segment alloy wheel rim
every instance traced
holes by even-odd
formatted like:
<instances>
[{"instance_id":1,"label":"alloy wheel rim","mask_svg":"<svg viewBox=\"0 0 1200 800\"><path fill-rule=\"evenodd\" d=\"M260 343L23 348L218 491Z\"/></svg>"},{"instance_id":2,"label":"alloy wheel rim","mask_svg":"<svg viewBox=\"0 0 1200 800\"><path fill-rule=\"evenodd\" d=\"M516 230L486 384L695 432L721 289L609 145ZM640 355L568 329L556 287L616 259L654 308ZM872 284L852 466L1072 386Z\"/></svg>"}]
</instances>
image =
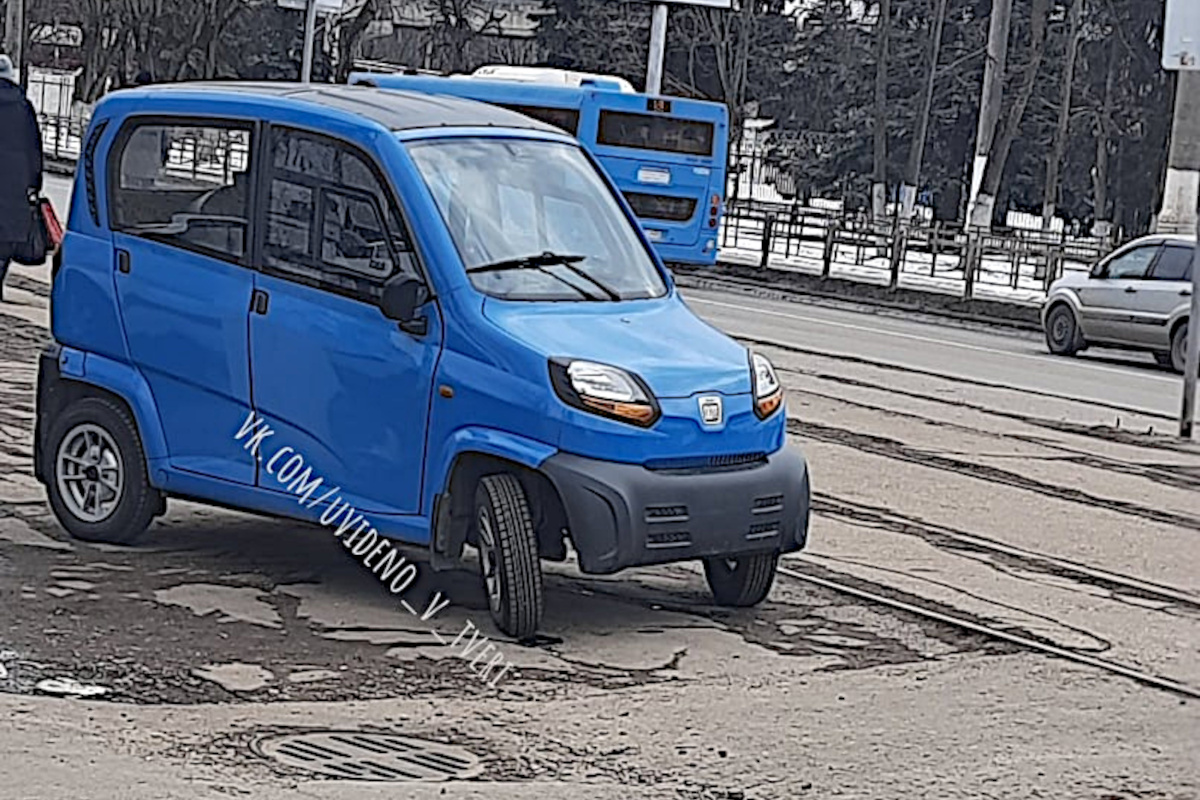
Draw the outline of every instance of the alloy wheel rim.
<instances>
[{"instance_id":1,"label":"alloy wheel rim","mask_svg":"<svg viewBox=\"0 0 1200 800\"><path fill-rule=\"evenodd\" d=\"M498 612L500 608L500 582L494 534L488 513L484 508L479 511L478 526L478 544L481 573L484 580L490 607L493 611Z\"/></svg>"},{"instance_id":2,"label":"alloy wheel rim","mask_svg":"<svg viewBox=\"0 0 1200 800\"><path fill-rule=\"evenodd\" d=\"M112 436L100 426L90 423L84 423L71 429L60 444L56 459L56 482L60 497L70 513L83 522L98 523L108 519L116 510L123 495L124 473L120 450Z\"/></svg>"}]
</instances>

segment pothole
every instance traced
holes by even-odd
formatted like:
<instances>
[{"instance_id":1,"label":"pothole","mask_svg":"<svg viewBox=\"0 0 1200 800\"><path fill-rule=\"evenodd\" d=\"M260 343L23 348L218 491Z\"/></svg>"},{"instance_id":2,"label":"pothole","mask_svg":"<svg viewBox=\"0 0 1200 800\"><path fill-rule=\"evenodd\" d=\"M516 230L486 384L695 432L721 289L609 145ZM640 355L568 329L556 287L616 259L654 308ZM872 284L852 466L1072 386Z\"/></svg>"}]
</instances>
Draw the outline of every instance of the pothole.
<instances>
[{"instance_id":1,"label":"pothole","mask_svg":"<svg viewBox=\"0 0 1200 800\"><path fill-rule=\"evenodd\" d=\"M479 758L464 749L446 744L399 735L342 731L327 731L273 736L255 741L251 748L259 755L287 766L338 779L383 782L433 782L474 778L482 772L482 764Z\"/></svg>"}]
</instances>

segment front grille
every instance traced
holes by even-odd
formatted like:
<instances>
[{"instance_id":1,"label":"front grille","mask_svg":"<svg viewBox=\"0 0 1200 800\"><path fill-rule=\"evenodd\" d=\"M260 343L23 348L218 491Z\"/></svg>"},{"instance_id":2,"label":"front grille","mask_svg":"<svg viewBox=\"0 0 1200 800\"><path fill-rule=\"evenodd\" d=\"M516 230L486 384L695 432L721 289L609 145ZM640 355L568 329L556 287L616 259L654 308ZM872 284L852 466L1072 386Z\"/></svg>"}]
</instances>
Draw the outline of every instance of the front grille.
<instances>
[{"instance_id":1,"label":"front grille","mask_svg":"<svg viewBox=\"0 0 1200 800\"><path fill-rule=\"evenodd\" d=\"M693 471L733 469L759 465L766 462L766 454L761 452L730 454L712 456L651 459L644 464L648 469L658 471Z\"/></svg>"},{"instance_id":2,"label":"front grille","mask_svg":"<svg viewBox=\"0 0 1200 800\"><path fill-rule=\"evenodd\" d=\"M667 531L655 532L653 531L647 534L647 548L681 547L692 545L690 534L685 531Z\"/></svg>"},{"instance_id":3,"label":"front grille","mask_svg":"<svg viewBox=\"0 0 1200 800\"><path fill-rule=\"evenodd\" d=\"M767 496L756 498L753 504L753 513L760 514L781 510L784 502L784 498L782 494Z\"/></svg>"},{"instance_id":4,"label":"front grille","mask_svg":"<svg viewBox=\"0 0 1200 800\"><path fill-rule=\"evenodd\" d=\"M769 523L758 523L750 526L746 538L751 540L758 539L770 538L779 534L780 526L779 522L773 522Z\"/></svg>"},{"instance_id":5,"label":"front grille","mask_svg":"<svg viewBox=\"0 0 1200 800\"><path fill-rule=\"evenodd\" d=\"M645 521L648 523L658 523L684 521L688 520L688 510L686 506L682 505L673 505L671 506L647 506L645 509Z\"/></svg>"}]
</instances>

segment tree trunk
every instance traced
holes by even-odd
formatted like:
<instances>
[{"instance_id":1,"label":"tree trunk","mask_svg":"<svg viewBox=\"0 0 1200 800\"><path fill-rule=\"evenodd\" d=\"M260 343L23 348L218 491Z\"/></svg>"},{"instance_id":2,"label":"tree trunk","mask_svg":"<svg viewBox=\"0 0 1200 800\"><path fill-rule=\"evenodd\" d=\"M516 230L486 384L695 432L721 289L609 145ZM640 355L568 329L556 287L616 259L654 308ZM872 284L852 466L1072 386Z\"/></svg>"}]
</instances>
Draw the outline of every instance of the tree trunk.
<instances>
[{"instance_id":1,"label":"tree trunk","mask_svg":"<svg viewBox=\"0 0 1200 800\"><path fill-rule=\"evenodd\" d=\"M936 0L936 5L933 28L930 41L929 65L925 90L921 108L916 121L916 128L910 150L905 182L901 191L901 218L907 222L913 216L923 162L924 152L927 142L932 106L937 79L937 69L940 56L941 42L947 7L947 0Z\"/></svg>"},{"instance_id":2,"label":"tree trunk","mask_svg":"<svg viewBox=\"0 0 1200 800\"><path fill-rule=\"evenodd\" d=\"M1036 81L1045 55L1046 31L1050 0L1033 0L1031 11L1031 30L1029 50L1030 55L1023 82L990 153L976 210L977 214L972 223L986 229L990 228L994 212L995 200L998 193L1012 145L1018 136L1028 104L1036 87Z\"/></svg>"},{"instance_id":3,"label":"tree trunk","mask_svg":"<svg viewBox=\"0 0 1200 800\"><path fill-rule=\"evenodd\" d=\"M876 62L874 120L874 174L872 190L872 219L876 222L884 221L886 216L887 164L887 121L888 57L891 9L891 0L880 0L876 34Z\"/></svg>"},{"instance_id":4,"label":"tree trunk","mask_svg":"<svg viewBox=\"0 0 1200 800\"><path fill-rule=\"evenodd\" d=\"M1084 0L1073 0L1070 10L1068 39L1060 98L1060 106L1057 125L1050 155L1048 159L1044 192L1043 215L1043 230L1049 230L1055 214L1058 200L1061 169L1068 137L1073 86L1078 52Z\"/></svg>"},{"instance_id":5,"label":"tree trunk","mask_svg":"<svg viewBox=\"0 0 1200 800\"><path fill-rule=\"evenodd\" d=\"M1111 231L1111 217L1108 198L1110 133L1116 74L1116 60L1113 56L1114 47L1111 39L1108 48L1108 66L1103 107L1098 115L1096 127L1096 140L1097 146L1096 165L1092 175L1093 179L1095 224L1093 234L1106 239Z\"/></svg>"}]
</instances>

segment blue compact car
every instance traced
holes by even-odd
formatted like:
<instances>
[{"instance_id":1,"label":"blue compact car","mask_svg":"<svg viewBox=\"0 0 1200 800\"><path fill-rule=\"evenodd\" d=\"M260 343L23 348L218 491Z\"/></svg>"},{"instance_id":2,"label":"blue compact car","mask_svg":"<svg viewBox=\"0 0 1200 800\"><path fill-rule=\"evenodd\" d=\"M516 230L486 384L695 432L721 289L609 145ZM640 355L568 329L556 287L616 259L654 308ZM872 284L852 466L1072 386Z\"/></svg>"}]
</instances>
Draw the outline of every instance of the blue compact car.
<instances>
[{"instance_id":1,"label":"blue compact car","mask_svg":"<svg viewBox=\"0 0 1200 800\"><path fill-rule=\"evenodd\" d=\"M702 321L686 306L623 198L589 154L567 134L515 112L466 100L361 87L233 83L150 87L114 93L98 104L84 143L64 244L56 258L51 302L53 342L40 360L34 469L62 526L81 540L131 544L174 497L328 525L346 503L382 537L426 551L434 569L455 569L474 547L498 628L519 639L535 635L544 609L540 560L566 561L572 548L583 573L608 574L639 565L700 559L718 604L755 605L770 592L778 557L806 546L811 492L804 458L786 445L783 389L772 365Z\"/></svg>"}]
</instances>

